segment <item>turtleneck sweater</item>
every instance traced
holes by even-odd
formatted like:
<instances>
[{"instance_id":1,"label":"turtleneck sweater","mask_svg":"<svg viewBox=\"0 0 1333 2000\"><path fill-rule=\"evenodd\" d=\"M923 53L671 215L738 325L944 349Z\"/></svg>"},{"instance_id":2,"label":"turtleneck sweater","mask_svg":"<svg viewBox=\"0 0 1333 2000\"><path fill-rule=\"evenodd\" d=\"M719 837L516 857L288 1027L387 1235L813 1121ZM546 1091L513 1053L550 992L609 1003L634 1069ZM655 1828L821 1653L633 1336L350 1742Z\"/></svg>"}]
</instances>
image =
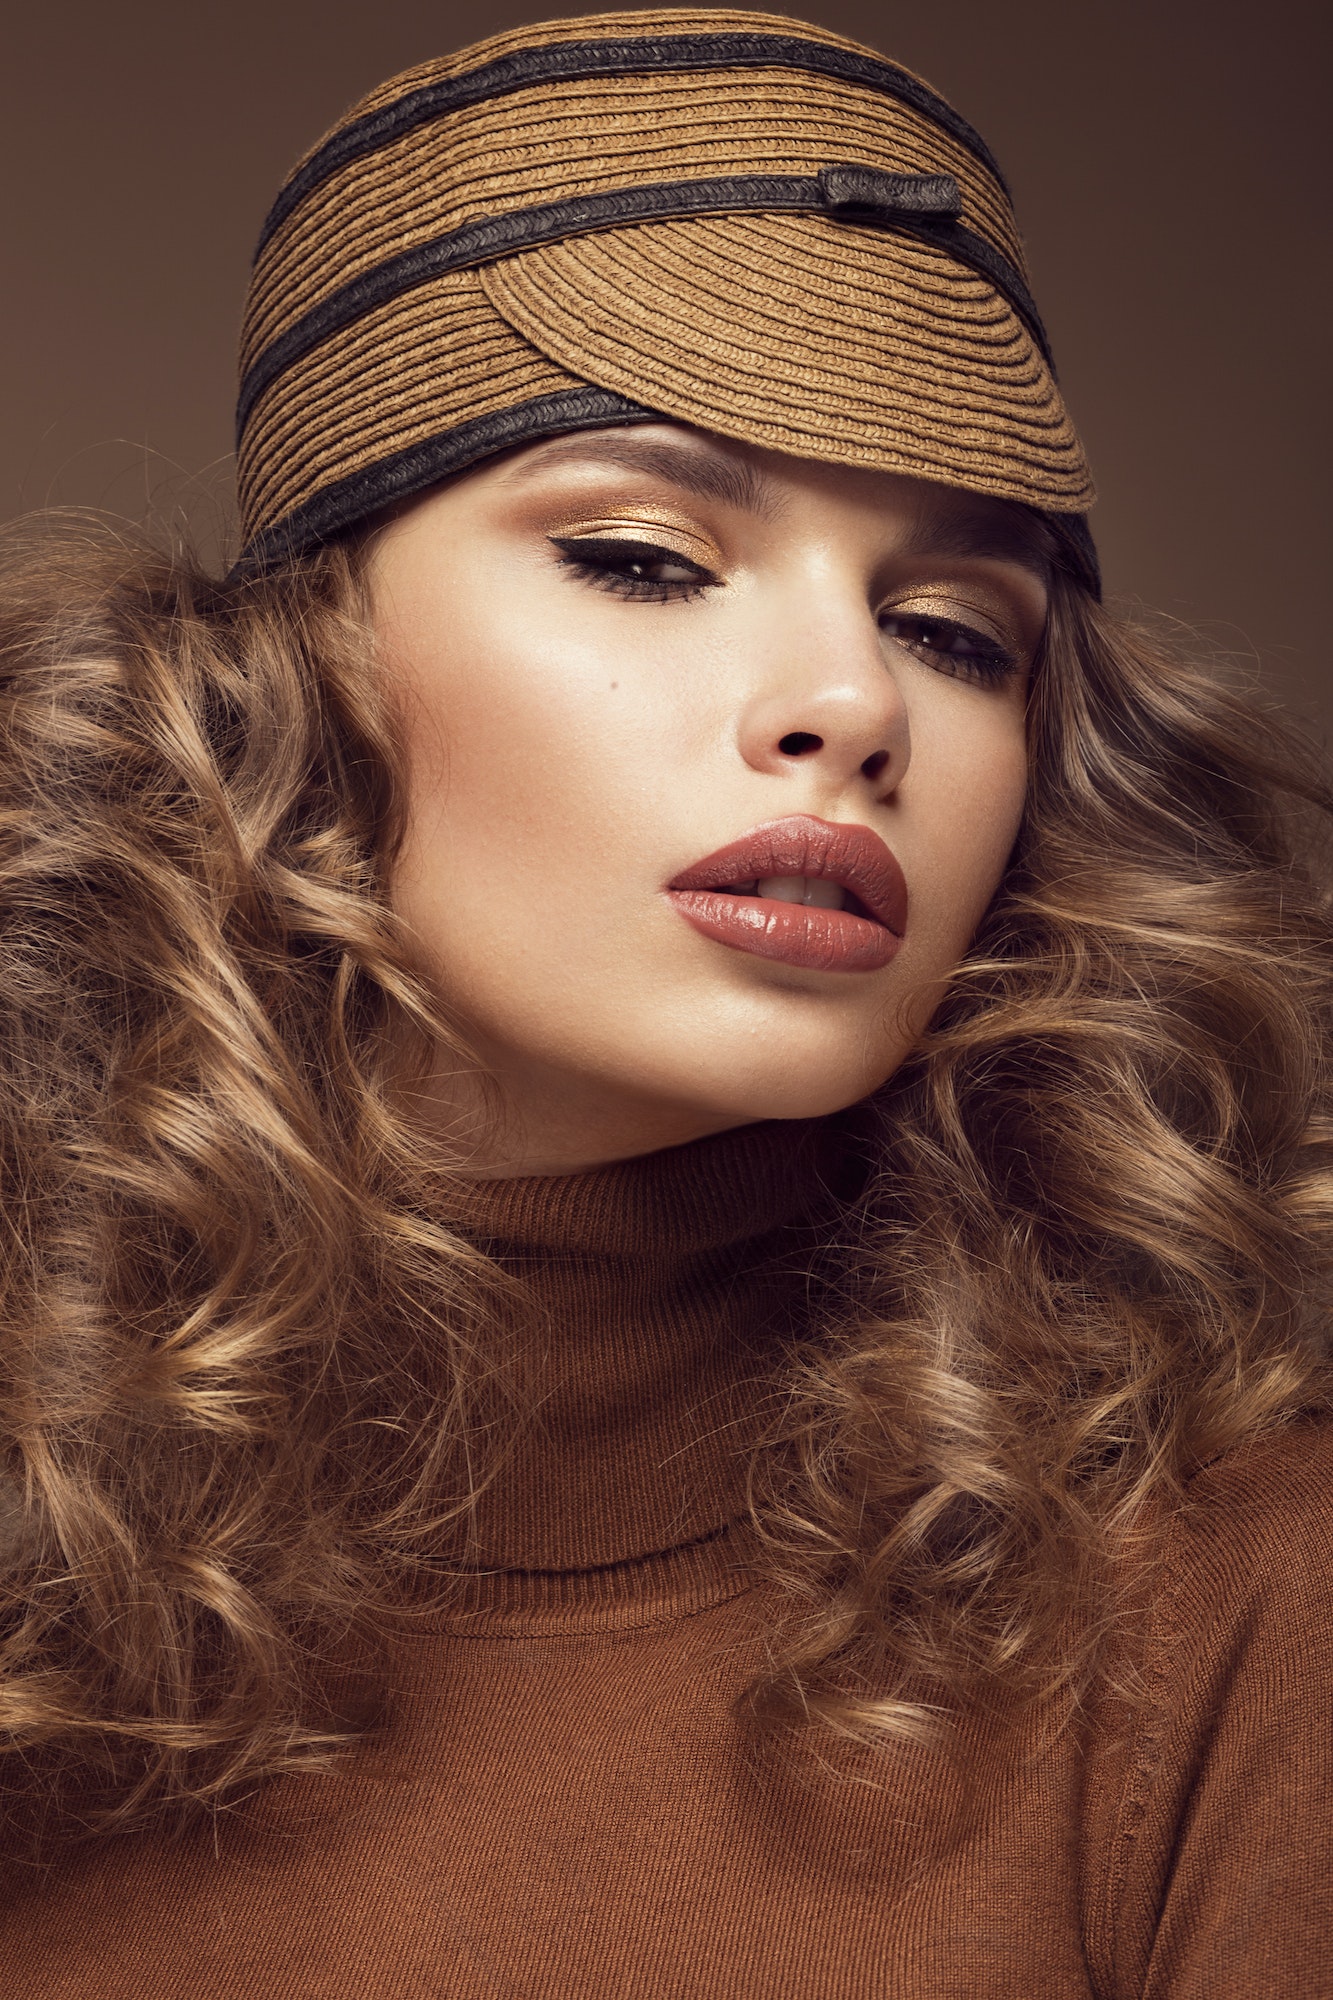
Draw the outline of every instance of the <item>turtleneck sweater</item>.
<instances>
[{"instance_id":1,"label":"turtleneck sweater","mask_svg":"<svg viewBox=\"0 0 1333 2000\"><path fill-rule=\"evenodd\" d=\"M1033 1716L1018 1732L964 1718L941 1755L885 1753L875 1765L763 1766L749 1754L735 1704L762 1661L776 1600L757 1569L746 1523L746 1474L810 1310L812 1255L848 1190L836 1124L763 1125L585 1174L473 1184L455 1225L520 1281L516 1393L532 1412L480 1503L461 1596L394 1642L386 1723L332 1775L283 1779L193 1833L127 1833L38 1871L7 1864L0 1941L7 1990L32 2000L776 2000L1316 2000L1333 1992L1327 1941L1331 1935L1333 1444L1321 1426L1299 1425L1206 1468L1175 1511L1142 1612L1125 1638L1133 1700L1110 1694L1079 1716Z\"/></svg>"}]
</instances>

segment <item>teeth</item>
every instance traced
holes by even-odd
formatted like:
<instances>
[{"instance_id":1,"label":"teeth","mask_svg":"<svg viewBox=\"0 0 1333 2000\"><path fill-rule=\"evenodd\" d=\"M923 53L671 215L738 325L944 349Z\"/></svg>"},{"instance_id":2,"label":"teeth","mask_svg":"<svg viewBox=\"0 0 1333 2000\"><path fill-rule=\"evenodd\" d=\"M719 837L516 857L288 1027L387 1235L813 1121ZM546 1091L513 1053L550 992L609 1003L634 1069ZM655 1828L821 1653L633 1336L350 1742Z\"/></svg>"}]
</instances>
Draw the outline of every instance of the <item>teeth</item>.
<instances>
[{"instance_id":1,"label":"teeth","mask_svg":"<svg viewBox=\"0 0 1333 2000\"><path fill-rule=\"evenodd\" d=\"M741 896L754 896L806 906L840 910L846 907L847 897L840 885L827 879L792 876L733 882L725 885L723 892Z\"/></svg>"},{"instance_id":2,"label":"teeth","mask_svg":"<svg viewBox=\"0 0 1333 2000\"><path fill-rule=\"evenodd\" d=\"M775 877L758 880L755 892L762 898L809 906L840 910L844 905L844 893L837 883L821 878L787 877Z\"/></svg>"},{"instance_id":3,"label":"teeth","mask_svg":"<svg viewBox=\"0 0 1333 2000\"><path fill-rule=\"evenodd\" d=\"M762 898L797 904L803 903L805 899L806 879L801 877L773 877L760 879L757 884L757 894Z\"/></svg>"}]
</instances>

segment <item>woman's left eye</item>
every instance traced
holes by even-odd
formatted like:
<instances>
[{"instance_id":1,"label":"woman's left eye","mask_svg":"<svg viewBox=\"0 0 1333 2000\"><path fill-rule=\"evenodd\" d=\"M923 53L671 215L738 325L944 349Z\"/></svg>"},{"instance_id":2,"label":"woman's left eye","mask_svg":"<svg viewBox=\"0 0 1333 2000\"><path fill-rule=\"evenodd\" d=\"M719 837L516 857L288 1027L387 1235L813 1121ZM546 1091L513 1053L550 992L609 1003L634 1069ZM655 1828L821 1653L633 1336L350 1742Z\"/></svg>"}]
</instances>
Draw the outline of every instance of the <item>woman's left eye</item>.
<instances>
[{"instance_id":1,"label":"woman's left eye","mask_svg":"<svg viewBox=\"0 0 1333 2000\"><path fill-rule=\"evenodd\" d=\"M994 685L1012 674L1019 664L1019 656L998 641L960 621L927 615L888 612L879 614L880 630L913 654L946 675Z\"/></svg>"},{"instance_id":2,"label":"woman's left eye","mask_svg":"<svg viewBox=\"0 0 1333 2000\"><path fill-rule=\"evenodd\" d=\"M563 552L562 566L596 586L619 596L666 603L694 596L719 582L711 572L675 550L647 542L617 537L551 537L552 544Z\"/></svg>"}]
</instances>

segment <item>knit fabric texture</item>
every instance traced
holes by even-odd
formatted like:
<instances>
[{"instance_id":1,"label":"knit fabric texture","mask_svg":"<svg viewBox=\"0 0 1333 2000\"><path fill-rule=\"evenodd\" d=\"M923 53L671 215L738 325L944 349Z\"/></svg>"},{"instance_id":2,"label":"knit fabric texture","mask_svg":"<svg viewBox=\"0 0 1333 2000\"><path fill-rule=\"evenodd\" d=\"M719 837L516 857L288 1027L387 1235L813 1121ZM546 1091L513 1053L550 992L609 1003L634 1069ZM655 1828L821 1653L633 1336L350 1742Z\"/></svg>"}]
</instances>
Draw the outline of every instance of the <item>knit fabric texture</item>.
<instances>
[{"instance_id":1,"label":"knit fabric texture","mask_svg":"<svg viewBox=\"0 0 1333 2000\"><path fill-rule=\"evenodd\" d=\"M245 539L255 562L305 548L499 449L560 430L665 417L797 456L912 475L1031 505L1059 522L1091 575L1096 565L1080 518L1094 497L1085 460L1054 379L1007 191L983 139L921 80L856 42L784 16L693 9L602 14L521 27L399 76L356 106L291 174L260 240L243 328L238 468Z\"/></svg>"},{"instance_id":2,"label":"knit fabric texture","mask_svg":"<svg viewBox=\"0 0 1333 2000\"><path fill-rule=\"evenodd\" d=\"M841 1183L836 1125L765 1125L591 1173L480 1186L460 1222L525 1282L540 1415L486 1506L464 1595L399 1644L385 1730L333 1778L284 1780L183 1841L141 1833L67 1855L47 1873L0 1866L0 1959L23 2000L805 2000L1319 2000L1328 1994L1333 1872L1333 1589L1333 1438L1300 1425L1201 1472L1177 1510L1123 1644L1128 1704L1105 1696L1085 1714L1033 1715L1018 1731L967 1721L940 1752L845 1760L786 1774L754 1763L732 1704L760 1664L773 1610L743 1524L744 1461L807 1309L810 1235L827 1238Z\"/></svg>"}]
</instances>

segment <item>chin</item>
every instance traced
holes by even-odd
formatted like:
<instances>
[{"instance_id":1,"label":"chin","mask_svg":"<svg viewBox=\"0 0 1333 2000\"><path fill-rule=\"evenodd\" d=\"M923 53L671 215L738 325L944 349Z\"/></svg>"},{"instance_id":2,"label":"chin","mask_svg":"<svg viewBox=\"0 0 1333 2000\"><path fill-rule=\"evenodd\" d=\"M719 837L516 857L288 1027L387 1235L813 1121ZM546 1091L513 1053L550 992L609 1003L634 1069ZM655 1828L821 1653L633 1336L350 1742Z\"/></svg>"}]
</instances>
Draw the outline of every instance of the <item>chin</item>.
<instances>
[{"instance_id":1,"label":"chin","mask_svg":"<svg viewBox=\"0 0 1333 2000\"><path fill-rule=\"evenodd\" d=\"M693 1100L708 1116L738 1122L810 1119L830 1115L861 1101L883 1085L898 1067L906 1050L893 1057L885 1056L873 1065L850 1065L844 1062L814 1063L793 1058L779 1062L754 1060L751 1052L723 1068L712 1054L703 1076L696 1071L689 1085L681 1078L680 1098Z\"/></svg>"},{"instance_id":2,"label":"chin","mask_svg":"<svg viewBox=\"0 0 1333 2000\"><path fill-rule=\"evenodd\" d=\"M636 1017L637 1077L654 1095L696 1105L705 1115L737 1121L814 1119L846 1109L878 1091L899 1068L924 1029L939 1000L944 982L936 977L876 996L821 992L804 985L797 991L735 996L695 995L691 1005L660 1006L650 1028L646 1012ZM644 1050L654 1052L645 1065Z\"/></svg>"}]
</instances>

